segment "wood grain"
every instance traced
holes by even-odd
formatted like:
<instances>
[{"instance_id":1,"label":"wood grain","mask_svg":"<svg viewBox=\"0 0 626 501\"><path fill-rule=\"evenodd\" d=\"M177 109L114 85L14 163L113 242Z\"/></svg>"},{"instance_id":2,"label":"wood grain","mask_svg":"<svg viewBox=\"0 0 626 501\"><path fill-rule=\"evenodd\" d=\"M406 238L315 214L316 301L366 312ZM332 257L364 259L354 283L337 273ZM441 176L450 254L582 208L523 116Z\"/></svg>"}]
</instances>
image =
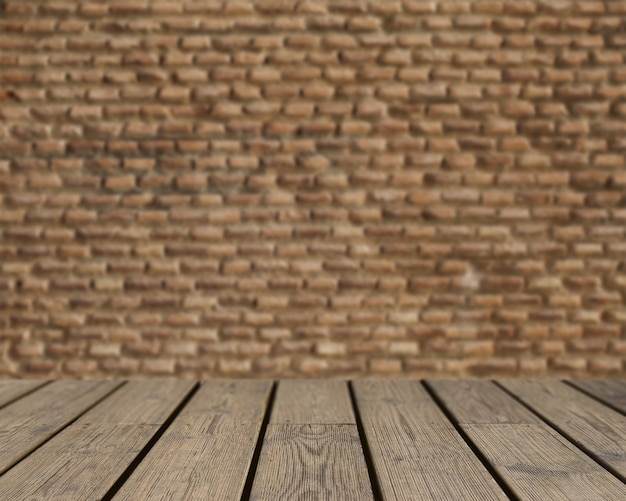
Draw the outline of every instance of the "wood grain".
<instances>
[{"instance_id":1,"label":"wood grain","mask_svg":"<svg viewBox=\"0 0 626 501\"><path fill-rule=\"evenodd\" d=\"M357 404L383 495L385 500L413 500L418 496L420 500L463 499L469 500L508 499L491 475L465 442L418 381L370 381L353 382Z\"/></svg>"},{"instance_id":2,"label":"wood grain","mask_svg":"<svg viewBox=\"0 0 626 501\"><path fill-rule=\"evenodd\" d=\"M357 428L353 425L289 425L269 425L250 499L255 501L262 500L314 500L323 499L360 501L373 498Z\"/></svg>"},{"instance_id":3,"label":"wood grain","mask_svg":"<svg viewBox=\"0 0 626 501\"><path fill-rule=\"evenodd\" d=\"M580 444L621 475L623 479L626 474L626 417L559 381L537 381L507 380L500 383L563 433Z\"/></svg>"},{"instance_id":4,"label":"wood grain","mask_svg":"<svg viewBox=\"0 0 626 501\"><path fill-rule=\"evenodd\" d=\"M46 386L0 410L0 475L22 458L84 412L90 407L120 386L122 382L104 381L59 381Z\"/></svg>"},{"instance_id":5,"label":"wood grain","mask_svg":"<svg viewBox=\"0 0 626 501\"><path fill-rule=\"evenodd\" d=\"M0 411L0 500L64 500L102 499L119 487L114 500L190 500L199 499L240 500L245 493L251 500L372 500L374 496L361 441L366 438L382 499L506 499L506 493L525 500L597 499L626 500L625 466L626 416L583 392L589 391L618 408L624 397L623 381L577 381L572 384L555 381L427 381L428 392L419 381L363 380L353 383L356 403L363 429L360 437L346 381L287 381L279 383L257 463L255 449L271 397L271 381L208 381L191 394L195 382L146 380L125 383L118 381L59 381L38 387L0 383L6 404ZM502 489L490 475L494 470L502 480Z\"/></svg>"},{"instance_id":6,"label":"wood grain","mask_svg":"<svg viewBox=\"0 0 626 501\"><path fill-rule=\"evenodd\" d=\"M363 500L374 499L362 448L346 382L332 381L303 382L299 381L288 381L279 383L275 405L266 434L250 497L254 501L330 499L337 500Z\"/></svg>"},{"instance_id":7,"label":"wood grain","mask_svg":"<svg viewBox=\"0 0 626 501\"><path fill-rule=\"evenodd\" d=\"M462 385L470 391L465 398L459 394L458 387L453 381L431 381L430 385L459 422L466 433L515 493L522 499L551 500L589 499L616 500L626 499L626 486L618 479L495 385L485 381L467 381ZM490 409L499 409L497 420L485 422Z\"/></svg>"},{"instance_id":8,"label":"wood grain","mask_svg":"<svg viewBox=\"0 0 626 501\"><path fill-rule=\"evenodd\" d=\"M250 466L272 384L266 381L212 381L204 383L114 497L115 500L135 500L142 499L171 501L197 499L240 500Z\"/></svg>"},{"instance_id":9,"label":"wood grain","mask_svg":"<svg viewBox=\"0 0 626 501\"><path fill-rule=\"evenodd\" d=\"M271 424L355 424L348 388L346 381L326 380L284 380L279 383L271 419Z\"/></svg>"},{"instance_id":10,"label":"wood grain","mask_svg":"<svg viewBox=\"0 0 626 501\"><path fill-rule=\"evenodd\" d=\"M48 383L42 380L14 380L12 381L0 381L0 408L2 408L28 393Z\"/></svg>"},{"instance_id":11,"label":"wood grain","mask_svg":"<svg viewBox=\"0 0 626 501\"><path fill-rule=\"evenodd\" d=\"M35 451L0 478L0 491L6 499L40 499L64 501L71 499L101 499L146 445L191 389L194 383L179 381L138 381L128 383L114 394L93 408L78 420ZM37 471L36 475L28 474Z\"/></svg>"},{"instance_id":12,"label":"wood grain","mask_svg":"<svg viewBox=\"0 0 626 501\"><path fill-rule=\"evenodd\" d=\"M626 415L626 381L622 380L577 380L570 383L580 389L611 405Z\"/></svg>"},{"instance_id":13,"label":"wood grain","mask_svg":"<svg viewBox=\"0 0 626 501\"><path fill-rule=\"evenodd\" d=\"M485 380L439 380L426 382L432 387L444 390L447 397L463 410L457 417L459 424L530 424L535 423L537 419L532 413L521 406L511 398L502 398L502 391L497 389L492 382Z\"/></svg>"}]
</instances>

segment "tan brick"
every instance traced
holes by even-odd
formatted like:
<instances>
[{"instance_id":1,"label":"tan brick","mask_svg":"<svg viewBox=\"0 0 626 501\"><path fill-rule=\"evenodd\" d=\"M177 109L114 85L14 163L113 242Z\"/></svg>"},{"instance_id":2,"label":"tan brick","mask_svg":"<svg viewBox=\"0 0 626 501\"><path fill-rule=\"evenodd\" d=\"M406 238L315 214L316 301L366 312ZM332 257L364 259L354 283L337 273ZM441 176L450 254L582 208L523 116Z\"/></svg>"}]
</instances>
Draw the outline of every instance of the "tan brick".
<instances>
[{"instance_id":1,"label":"tan brick","mask_svg":"<svg viewBox=\"0 0 626 501\"><path fill-rule=\"evenodd\" d=\"M162 359L146 359L141 362L141 371L149 375L170 375L175 373L176 368L176 364L174 360Z\"/></svg>"},{"instance_id":2,"label":"tan brick","mask_svg":"<svg viewBox=\"0 0 626 501\"><path fill-rule=\"evenodd\" d=\"M388 350L389 354L399 356L411 356L419 354L419 344L415 342L409 342L411 341L403 342L398 341L389 343Z\"/></svg>"},{"instance_id":3,"label":"tan brick","mask_svg":"<svg viewBox=\"0 0 626 501\"><path fill-rule=\"evenodd\" d=\"M327 371L329 367L329 363L327 360L316 358L310 357L306 357L302 359L295 362L295 369L299 372L305 374L318 374L323 373Z\"/></svg>"},{"instance_id":4,"label":"tan brick","mask_svg":"<svg viewBox=\"0 0 626 501\"><path fill-rule=\"evenodd\" d=\"M368 368L372 373L379 374L396 374L401 372L402 368L402 361L397 359L381 358L374 358L369 360Z\"/></svg>"}]
</instances>

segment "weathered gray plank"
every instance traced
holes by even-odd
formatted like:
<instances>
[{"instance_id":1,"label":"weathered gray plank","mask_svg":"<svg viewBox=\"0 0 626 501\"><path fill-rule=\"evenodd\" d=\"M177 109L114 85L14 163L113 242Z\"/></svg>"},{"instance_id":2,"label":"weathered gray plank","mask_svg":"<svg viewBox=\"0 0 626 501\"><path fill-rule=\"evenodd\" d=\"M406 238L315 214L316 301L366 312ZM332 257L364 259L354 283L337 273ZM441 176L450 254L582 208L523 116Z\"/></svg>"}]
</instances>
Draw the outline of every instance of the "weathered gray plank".
<instances>
[{"instance_id":1,"label":"weathered gray plank","mask_svg":"<svg viewBox=\"0 0 626 501\"><path fill-rule=\"evenodd\" d=\"M27 454L40 445L90 407L120 386L122 382L104 381L59 381L46 386L32 394L27 396L0 410L0 474L4 472Z\"/></svg>"},{"instance_id":2,"label":"weathered gray plank","mask_svg":"<svg viewBox=\"0 0 626 501\"><path fill-rule=\"evenodd\" d=\"M58 500L101 499L151 439L192 388L194 383L181 381L137 381L128 383L114 394L93 408L71 425L31 454L0 478L0 491L5 499L35 499Z\"/></svg>"},{"instance_id":3,"label":"weathered gray plank","mask_svg":"<svg viewBox=\"0 0 626 501\"><path fill-rule=\"evenodd\" d=\"M277 395L272 411L271 424L354 424L355 420L350 400L348 388L345 381L327 380L284 380L279 383Z\"/></svg>"},{"instance_id":4,"label":"weathered gray plank","mask_svg":"<svg viewBox=\"0 0 626 501\"><path fill-rule=\"evenodd\" d=\"M250 497L251 500L309 500L313 499L352 500L359 501L373 498L357 428L352 425L300 425L282 424L268 427L257 472Z\"/></svg>"},{"instance_id":5,"label":"weathered gray plank","mask_svg":"<svg viewBox=\"0 0 626 501\"><path fill-rule=\"evenodd\" d=\"M237 500L241 497L262 423L272 384L266 381L211 381L203 384L115 496L114 500L133 500L142 499L171 501L196 499Z\"/></svg>"},{"instance_id":6,"label":"weathered gray plank","mask_svg":"<svg viewBox=\"0 0 626 501\"><path fill-rule=\"evenodd\" d=\"M626 486L618 479L495 385L487 381L433 381L428 383L442 400L468 436L472 440L515 493L523 499L550 500L585 499L620 500L626 498ZM493 417L488 416L490 409L498 414Z\"/></svg>"},{"instance_id":7,"label":"weathered gray plank","mask_svg":"<svg viewBox=\"0 0 626 501\"><path fill-rule=\"evenodd\" d=\"M0 408L2 408L26 394L46 384L47 382L43 380L12 380L8 381L0 381Z\"/></svg>"},{"instance_id":8,"label":"weathered gray plank","mask_svg":"<svg viewBox=\"0 0 626 501\"><path fill-rule=\"evenodd\" d=\"M418 381L380 381L364 380L353 382L357 404L383 496L387 500L426 500L459 499L469 500L508 499L497 483Z\"/></svg>"},{"instance_id":9,"label":"weathered gray plank","mask_svg":"<svg viewBox=\"0 0 626 501\"><path fill-rule=\"evenodd\" d=\"M576 380L569 383L603 401L626 414L626 380Z\"/></svg>"},{"instance_id":10,"label":"weathered gray plank","mask_svg":"<svg viewBox=\"0 0 626 501\"><path fill-rule=\"evenodd\" d=\"M330 381L284 381L279 384L275 404L267 430L252 488L250 499L255 501L284 499L295 500L324 499L343 500L361 500L373 499L373 495L346 382Z\"/></svg>"},{"instance_id":11,"label":"weathered gray plank","mask_svg":"<svg viewBox=\"0 0 626 501\"><path fill-rule=\"evenodd\" d=\"M445 389L446 399L463 406L464 412L456 416L458 424L533 424L537 422L537 418L532 413L521 406L511 398L503 398L503 392L488 381L435 380L431 381L427 380L426 383L432 388Z\"/></svg>"},{"instance_id":12,"label":"weathered gray plank","mask_svg":"<svg viewBox=\"0 0 626 501\"><path fill-rule=\"evenodd\" d=\"M532 408L545 419L608 465L624 479L626 475L626 417L569 386L559 381L538 381L508 380L499 382L504 387Z\"/></svg>"}]
</instances>

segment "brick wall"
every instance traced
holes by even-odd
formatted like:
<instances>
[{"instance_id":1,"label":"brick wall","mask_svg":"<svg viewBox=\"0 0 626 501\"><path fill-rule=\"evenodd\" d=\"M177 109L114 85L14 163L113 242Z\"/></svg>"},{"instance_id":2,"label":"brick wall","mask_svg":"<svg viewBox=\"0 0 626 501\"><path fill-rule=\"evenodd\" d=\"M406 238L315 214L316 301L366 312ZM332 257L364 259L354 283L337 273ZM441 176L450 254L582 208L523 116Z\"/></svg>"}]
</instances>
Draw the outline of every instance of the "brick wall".
<instances>
[{"instance_id":1,"label":"brick wall","mask_svg":"<svg viewBox=\"0 0 626 501\"><path fill-rule=\"evenodd\" d=\"M622 376L626 359L626 1L506 1L284 0L56 1L8 0L0 3L0 377L176 375L183 377L412 375L417 376Z\"/></svg>"}]
</instances>

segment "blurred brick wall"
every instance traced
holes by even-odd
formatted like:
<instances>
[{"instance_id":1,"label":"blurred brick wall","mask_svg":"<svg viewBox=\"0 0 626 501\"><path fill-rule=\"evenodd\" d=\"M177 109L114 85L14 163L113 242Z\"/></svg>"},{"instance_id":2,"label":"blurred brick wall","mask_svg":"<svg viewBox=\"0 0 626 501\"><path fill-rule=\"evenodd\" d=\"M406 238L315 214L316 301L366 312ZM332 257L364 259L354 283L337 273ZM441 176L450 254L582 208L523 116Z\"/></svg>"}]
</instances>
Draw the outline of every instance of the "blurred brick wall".
<instances>
[{"instance_id":1,"label":"blurred brick wall","mask_svg":"<svg viewBox=\"0 0 626 501\"><path fill-rule=\"evenodd\" d=\"M182 377L411 375L416 376L622 376L626 357L626 1L317 1L135 1L53 1L11 0L0 2L0 377L177 375Z\"/></svg>"}]
</instances>

